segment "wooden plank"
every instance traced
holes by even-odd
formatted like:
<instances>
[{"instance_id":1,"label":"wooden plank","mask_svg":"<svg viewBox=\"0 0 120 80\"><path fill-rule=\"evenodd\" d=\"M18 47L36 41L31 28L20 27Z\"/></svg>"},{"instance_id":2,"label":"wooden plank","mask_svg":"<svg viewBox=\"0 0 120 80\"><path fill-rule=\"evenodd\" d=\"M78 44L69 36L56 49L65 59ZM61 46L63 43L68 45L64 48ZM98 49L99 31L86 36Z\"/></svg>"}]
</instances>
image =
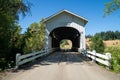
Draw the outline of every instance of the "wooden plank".
<instances>
[{"instance_id":1,"label":"wooden plank","mask_svg":"<svg viewBox=\"0 0 120 80\"><path fill-rule=\"evenodd\" d=\"M96 56L97 56L104 59L109 60L109 58L105 55L97 53L96 52Z\"/></svg>"},{"instance_id":2,"label":"wooden plank","mask_svg":"<svg viewBox=\"0 0 120 80\"><path fill-rule=\"evenodd\" d=\"M42 54L32 57L31 57L27 59L25 59L19 62L19 65L21 65L33 60L37 58L45 55L49 53L44 53L46 54Z\"/></svg>"},{"instance_id":3,"label":"wooden plank","mask_svg":"<svg viewBox=\"0 0 120 80\"><path fill-rule=\"evenodd\" d=\"M26 59L19 62L19 65L21 65L33 60L35 58L33 57Z\"/></svg>"},{"instance_id":4,"label":"wooden plank","mask_svg":"<svg viewBox=\"0 0 120 80\"><path fill-rule=\"evenodd\" d=\"M86 56L92 58L94 61L96 57L88 54L86 54Z\"/></svg>"},{"instance_id":5,"label":"wooden plank","mask_svg":"<svg viewBox=\"0 0 120 80\"><path fill-rule=\"evenodd\" d=\"M98 53L94 53L90 51L86 51L89 53L87 54L92 54L93 55L104 59L109 60L109 58L105 55Z\"/></svg>"},{"instance_id":6,"label":"wooden plank","mask_svg":"<svg viewBox=\"0 0 120 80\"><path fill-rule=\"evenodd\" d=\"M109 61L107 61L97 58L96 57L92 55L86 54L86 56L87 56L98 62L99 62L107 66L111 66L110 65Z\"/></svg>"},{"instance_id":7,"label":"wooden plank","mask_svg":"<svg viewBox=\"0 0 120 80\"><path fill-rule=\"evenodd\" d=\"M38 51L40 52L36 52L24 55L20 56L19 59L22 59L32 56L39 54L41 54L46 51Z\"/></svg>"},{"instance_id":8,"label":"wooden plank","mask_svg":"<svg viewBox=\"0 0 120 80\"><path fill-rule=\"evenodd\" d=\"M103 59L96 58L96 61L101 63L107 66L111 66L110 65L109 61L101 60Z\"/></svg>"},{"instance_id":9,"label":"wooden plank","mask_svg":"<svg viewBox=\"0 0 120 80\"><path fill-rule=\"evenodd\" d=\"M28 54L20 56L19 59L20 61L19 61L18 65L21 65L33 60L39 57L41 57L50 53L54 51L55 50L57 49L47 49L49 50L40 51ZM23 60L21 62L21 60L22 58Z\"/></svg>"}]
</instances>

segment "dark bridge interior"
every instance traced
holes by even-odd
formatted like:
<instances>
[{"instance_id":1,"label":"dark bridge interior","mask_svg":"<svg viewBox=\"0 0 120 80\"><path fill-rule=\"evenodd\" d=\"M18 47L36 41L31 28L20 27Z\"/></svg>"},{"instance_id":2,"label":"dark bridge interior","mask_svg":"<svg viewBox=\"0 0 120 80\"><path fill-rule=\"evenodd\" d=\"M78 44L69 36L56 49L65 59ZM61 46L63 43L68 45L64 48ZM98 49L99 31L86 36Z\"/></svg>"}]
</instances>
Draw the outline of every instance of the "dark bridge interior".
<instances>
[{"instance_id":1,"label":"dark bridge interior","mask_svg":"<svg viewBox=\"0 0 120 80\"><path fill-rule=\"evenodd\" d=\"M52 48L59 48L60 46L60 41L64 39L68 39L72 41L72 49L77 48L81 47L80 46L80 34L78 30L74 28L70 27L59 27L55 29L50 33L50 35L52 38Z\"/></svg>"}]
</instances>

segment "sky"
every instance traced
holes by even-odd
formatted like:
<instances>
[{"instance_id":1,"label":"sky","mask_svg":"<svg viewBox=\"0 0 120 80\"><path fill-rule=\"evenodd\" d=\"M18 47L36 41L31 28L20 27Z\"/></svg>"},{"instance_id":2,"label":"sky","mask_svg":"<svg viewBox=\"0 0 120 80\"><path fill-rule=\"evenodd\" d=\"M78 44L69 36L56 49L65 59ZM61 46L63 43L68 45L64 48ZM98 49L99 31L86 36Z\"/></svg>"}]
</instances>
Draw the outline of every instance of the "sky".
<instances>
[{"instance_id":1,"label":"sky","mask_svg":"<svg viewBox=\"0 0 120 80\"><path fill-rule=\"evenodd\" d=\"M83 17L87 19L88 21L88 22L85 27L86 33L86 35L91 34L89 35L94 35L94 34L99 32L111 30L112 31L116 31L116 30L120 31L120 11L118 10L113 13L112 14L105 17L103 17L104 13L105 3L111 1L109 0L30 0L28 1L32 3L32 4L30 13L25 17L20 16L19 25L21 25L22 29L22 32L25 32L26 30L33 22L37 22L38 23L42 18L46 18L64 9L65 9Z\"/></svg>"}]
</instances>

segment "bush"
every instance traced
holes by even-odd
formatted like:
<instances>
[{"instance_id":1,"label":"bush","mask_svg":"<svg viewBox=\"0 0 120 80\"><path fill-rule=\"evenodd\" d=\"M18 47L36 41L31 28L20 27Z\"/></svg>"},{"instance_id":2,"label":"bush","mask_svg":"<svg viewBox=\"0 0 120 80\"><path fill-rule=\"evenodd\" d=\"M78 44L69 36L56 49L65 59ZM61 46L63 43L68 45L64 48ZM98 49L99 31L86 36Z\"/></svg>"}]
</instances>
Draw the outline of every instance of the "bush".
<instances>
[{"instance_id":1,"label":"bush","mask_svg":"<svg viewBox=\"0 0 120 80\"><path fill-rule=\"evenodd\" d=\"M112 64L112 70L116 72L120 72L120 45L119 47L117 46L113 47L109 47L105 49L105 52L110 52L112 56L112 62L111 60Z\"/></svg>"},{"instance_id":2,"label":"bush","mask_svg":"<svg viewBox=\"0 0 120 80\"><path fill-rule=\"evenodd\" d=\"M11 68L15 66L15 61L14 61L10 59L11 60L7 60L4 58L0 58L0 71Z\"/></svg>"},{"instance_id":3,"label":"bush","mask_svg":"<svg viewBox=\"0 0 120 80\"><path fill-rule=\"evenodd\" d=\"M91 40L90 49L91 50L96 50L96 52L101 53L105 52L104 51L104 44L102 38L101 39L98 35L94 35Z\"/></svg>"},{"instance_id":4,"label":"bush","mask_svg":"<svg viewBox=\"0 0 120 80\"><path fill-rule=\"evenodd\" d=\"M0 71L5 69L6 63L5 58L0 58Z\"/></svg>"}]
</instances>

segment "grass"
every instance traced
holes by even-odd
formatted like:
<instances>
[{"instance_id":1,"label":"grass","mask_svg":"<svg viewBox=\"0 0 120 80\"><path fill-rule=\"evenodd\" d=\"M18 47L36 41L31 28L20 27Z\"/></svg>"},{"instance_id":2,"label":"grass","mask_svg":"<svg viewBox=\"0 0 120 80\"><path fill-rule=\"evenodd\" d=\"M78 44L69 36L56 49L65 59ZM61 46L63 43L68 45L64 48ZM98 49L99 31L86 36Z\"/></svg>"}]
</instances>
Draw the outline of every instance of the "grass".
<instances>
[{"instance_id":1,"label":"grass","mask_svg":"<svg viewBox=\"0 0 120 80\"><path fill-rule=\"evenodd\" d=\"M107 47L111 47L118 46L120 45L120 40L106 40L108 41L103 41L105 46Z\"/></svg>"},{"instance_id":2,"label":"grass","mask_svg":"<svg viewBox=\"0 0 120 80\"><path fill-rule=\"evenodd\" d=\"M105 52L110 52L112 56L111 65L112 63L112 70L116 72L120 72L120 46L114 46L110 47L107 47L105 50Z\"/></svg>"},{"instance_id":3,"label":"grass","mask_svg":"<svg viewBox=\"0 0 120 80\"><path fill-rule=\"evenodd\" d=\"M119 73L120 71L120 40L106 40L108 41L103 41L105 46L105 50L104 53L108 53L107 52L111 53L112 58L111 62L112 66L112 71L117 72ZM86 39L86 43L88 50L90 45L91 40L90 39Z\"/></svg>"}]
</instances>

